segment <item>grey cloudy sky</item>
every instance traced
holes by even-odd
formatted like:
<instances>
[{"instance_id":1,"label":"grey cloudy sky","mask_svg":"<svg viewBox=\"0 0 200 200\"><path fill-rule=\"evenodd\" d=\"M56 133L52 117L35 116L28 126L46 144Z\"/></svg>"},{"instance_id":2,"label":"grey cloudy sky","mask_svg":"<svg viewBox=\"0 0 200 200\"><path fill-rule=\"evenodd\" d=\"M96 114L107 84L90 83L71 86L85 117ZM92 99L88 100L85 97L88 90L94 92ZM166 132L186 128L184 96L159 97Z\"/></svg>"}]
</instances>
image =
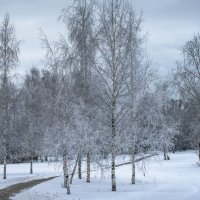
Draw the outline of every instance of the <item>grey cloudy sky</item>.
<instances>
[{"instance_id":1,"label":"grey cloudy sky","mask_svg":"<svg viewBox=\"0 0 200 200\"><path fill-rule=\"evenodd\" d=\"M186 41L192 38L194 34L200 32L200 0L131 0L138 13L142 8L144 15L143 31L148 33L147 47L155 65L159 68L159 72L161 76L167 75L168 71L175 66L175 61L179 58L180 54L179 50L181 45ZM44 55L44 51L41 47L39 37L39 28L42 28L50 40L56 40L59 33L65 33L65 29L62 23L57 21L57 19L61 12L61 8L65 8L71 4L73 0L0 0L0 18L2 18L6 12L10 13L11 18L15 25L18 38L25 41L21 44L20 65L17 70L22 74L28 71L33 66L41 65L40 61Z\"/></svg>"}]
</instances>

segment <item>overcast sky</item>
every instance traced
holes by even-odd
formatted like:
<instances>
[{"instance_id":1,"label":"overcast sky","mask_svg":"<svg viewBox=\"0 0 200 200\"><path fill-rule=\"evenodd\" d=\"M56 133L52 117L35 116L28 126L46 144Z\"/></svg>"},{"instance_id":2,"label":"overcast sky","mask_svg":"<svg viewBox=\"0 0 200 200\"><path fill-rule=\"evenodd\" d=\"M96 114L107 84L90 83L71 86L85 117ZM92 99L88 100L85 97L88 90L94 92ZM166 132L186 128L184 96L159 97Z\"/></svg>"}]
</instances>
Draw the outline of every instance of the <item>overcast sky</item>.
<instances>
[{"instance_id":1,"label":"overcast sky","mask_svg":"<svg viewBox=\"0 0 200 200\"><path fill-rule=\"evenodd\" d=\"M180 53L179 49L184 42L192 38L194 34L200 32L200 0L130 0L137 11L143 10L144 16L143 31L148 33L148 37L147 46L149 53L153 59L153 63L158 67L160 76L164 76L167 75L169 70L175 67L175 61L180 57ZM22 40L20 58L20 65L18 68L18 72L24 74L33 66L41 65L41 61L44 51L41 47L39 37L39 29L42 28L50 40L56 40L59 33L65 33L65 29L62 23L57 21L62 9L68 7L72 2L72 0L0 0L0 15L1 19L8 11L16 28L17 37Z\"/></svg>"}]
</instances>

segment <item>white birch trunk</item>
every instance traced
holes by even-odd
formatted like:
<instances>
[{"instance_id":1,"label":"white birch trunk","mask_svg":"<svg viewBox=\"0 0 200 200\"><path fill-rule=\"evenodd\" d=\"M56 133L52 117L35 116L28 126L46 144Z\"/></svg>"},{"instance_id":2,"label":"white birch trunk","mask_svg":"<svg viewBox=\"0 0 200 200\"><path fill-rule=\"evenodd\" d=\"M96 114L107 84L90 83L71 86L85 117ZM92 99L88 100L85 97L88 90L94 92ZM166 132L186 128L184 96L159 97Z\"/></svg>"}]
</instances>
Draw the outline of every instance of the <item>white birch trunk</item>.
<instances>
[{"instance_id":1,"label":"white birch trunk","mask_svg":"<svg viewBox=\"0 0 200 200\"><path fill-rule=\"evenodd\" d=\"M115 168L115 147L116 146L112 145L112 167L111 171L112 185L112 191L116 191L116 183Z\"/></svg>"},{"instance_id":2,"label":"white birch trunk","mask_svg":"<svg viewBox=\"0 0 200 200\"><path fill-rule=\"evenodd\" d=\"M7 76L8 75L4 74L3 83L3 162L4 164L3 179L6 179L7 177L7 143L8 127L8 83Z\"/></svg>"},{"instance_id":3,"label":"white birch trunk","mask_svg":"<svg viewBox=\"0 0 200 200\"><path fill-rule=\"evenodd\" d=\"M115 156L116 158L115 151L116 147L115 140L116 135L115 128L115 121L114 114L114 110L113 108L112 119L112 153L111 151L112 155L112 164L111 171L112 187L112 191L116 191L116 182L115 167ZM113 107L114 109L114 106Z\"/></svg>"},{"instance_id":4,"label":"white birch trunk","mask_svg":"<svg viewBox=\"0 0 200 200\"><path fill-rule=\"evenodd\" d=\"M111 47L112 51L112 77L113 81L112 86L112 106L111 110L112 120L111 118L112 126L111 124L112 130L112 166L111 171L112 187L112 191L116 191L116 185L115 164L115 160L116 154L115 156L116 144L116 134L115 119L116 101L116 86L117 82L116 77L117 70L116 61L116 32L115 34L116 28L115 30L116 22L116 17L114 9L114 4L113 0L112 1L112 11L111 9L112 17L112 40L111 38L112 43Z\"/></svg>"},{"instance_id":5,"label":"white birch trunk","mask_svg":"<svg viewBox=\"0 0 200 200\"><path fill-rule=\"evenodd\" d=\"M66 156L66 175L67 189L67 194L70 194L70 180L69 175L68 164L68 160Z\"/></svg>"},{"instance_id":6,"label":"white birch trunk","mask_svg":"<svg viewBox=\"0 0 200 200\"><path fill-rule=\"evenodd\" d=\"M70 180L69 176L68 163L68 159L66 153L63 155L63 164L64 178L64 188L67 188L67 194L70 194Z\"/></svg>"},{"instance_id":7,"label":"white birch trunk","mask_svg":"<svg viewBox=\"0 0 200 200\"><path fill-rule=\"evenodd\" d=\"M1 68L1 72L3 76L3 86L3 103L2 101L3 106L2 110L3 114L3 122L2 127L3 125L3 165L4 163L3 172L3 179L7 179L7 140L9 124L8 109L9 104L8 89L8 77L10 70L18 61L18 53L19 51L18 46L18 42L15 37L15 30L14 26L10 23L10 18L8 14L6 14L4 18L0 23L0 33L1 37L0 38L0 42Z\"/></svg>"}]
</instances>

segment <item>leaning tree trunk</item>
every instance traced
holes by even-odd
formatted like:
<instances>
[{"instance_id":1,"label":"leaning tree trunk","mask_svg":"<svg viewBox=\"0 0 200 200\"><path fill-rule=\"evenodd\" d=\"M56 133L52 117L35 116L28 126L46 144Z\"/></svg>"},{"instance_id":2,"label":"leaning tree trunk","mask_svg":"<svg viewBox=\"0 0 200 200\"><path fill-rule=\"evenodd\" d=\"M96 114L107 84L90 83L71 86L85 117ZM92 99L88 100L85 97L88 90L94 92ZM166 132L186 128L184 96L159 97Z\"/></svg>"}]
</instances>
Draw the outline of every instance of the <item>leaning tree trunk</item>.
<instances>
[{"instance_id":1,"label":"leaning tree trunk","mask_svg":"<svg viewBox=\"0 0 200 200\"><path fill-rule=\"evenodd\" d=\"M78 164L78 178L81 179L82 179L82 175L81 170L82 172L81 167L82 164L81 159L81 155L79 155Z\"/></svg>"},{"instance_id":2,"label":"leaning tree trunk","mask_svg":"<svg viewBox=\"0 0 200 200\"><path fill-rule=\"evenodd\" d=\"M134 184L135 184L135 149L133 145L132 150L132 176L131 183Z\"/></svg>"},{"instance_id":3,"label":"leaning tree trunk","mask_svg":"<svg viewBox=\"0 0 200 200\"><path fill-rule=\"evenodd\" d=\"M74 175L78 164L79 156L78 156L75 163L72 173L71 172L70 184L72 184Z\"/></svg>"},{"instance_id":4,"label":"leaning tree trunk","mask_svg":"<svg viewBox=\"0 0 200 200\"><path fill-rule=\"evenodd\" d=\"M70 194L70 184L69 174L68 170L69 172L68 167L68 162L67 155L68 154L64 153L63 158L63 164L64 178L64 188L67 188L67 194Z\"/></svg>"},{"instance_id":5,"label":"leaning tree trunk","mask_svg":"<svg viewBox=\"0 0 200 200\"><path fill-rule=\"evenodd\" d=\"M86 182L88 182L89 184L90 180L90 154L88 151L87 156L87 175Z\"/></svg>"},{"instance_id":6,"label":"leaning tree trunk","mask_svg":"<svg viewBox=\"0 0 200 200\"><path fill-rule=\"evenodd\" d=\"M5 73L3 80L3 158L4 168L3 175L3 179L6 179L7 177L7 143L8 127L8 88L7 77Z\"/></svg>"}]
</instances>

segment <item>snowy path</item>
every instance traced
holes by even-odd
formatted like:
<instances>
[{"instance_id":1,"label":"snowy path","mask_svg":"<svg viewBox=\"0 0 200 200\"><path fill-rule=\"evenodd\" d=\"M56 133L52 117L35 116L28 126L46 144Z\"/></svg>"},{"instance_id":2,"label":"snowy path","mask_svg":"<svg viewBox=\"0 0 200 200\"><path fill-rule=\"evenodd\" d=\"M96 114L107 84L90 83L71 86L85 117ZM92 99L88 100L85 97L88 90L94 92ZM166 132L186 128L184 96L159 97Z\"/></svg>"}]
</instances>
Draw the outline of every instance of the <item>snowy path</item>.
<instances>
[{"instance_id":1,"label":"snowy path","mask_svg":"<svg viewBox=\"0 0 200 200\"><path fill-rule=\"evenodd\" d=\"M37 185L43 182L45 182L53 179L57 177L49 177L51 178L46 178L34 180L26 182L20 183L18 183L3 189L0 189L0 200L9 200L10 198L23 190L25 190Z\"/></svg>"},{"instance_id":2,"label":"snowy path","mask_svg":"<svg viewBox=\"0 0 200 200\"><path fill-rule=\"evenodd\" d=\"M18 183L26 182L37 179L45 178L62 175L62 167L58 165L54 164L42 163L34 163L33 166L33 174L29 174L29 169L30 167L28 163L21 163L19 164L8 164L7 167L7 178L6 180L2 179L3 175L1 172L3 172L3 165L0 165L0 189L2 189Z\"/></svg>"},{"instance_id":3,"label":"snowy path","mask_svg":"<svg viewBox=\"0 0 200 200\"><path fill-rule=\"evenodd\" d=\"M72 194L68 197L65 190L62 186L62 176L53 180L41 184L19 194L12 198L15 200L67 200L121 200L160 200L200 200L200 168L196 164L198 157L192 152L185 152L181 153L171 154L171 161L163 161L161 157L152 158L146 167L148 169L144 176L144 172L140 169L142 165L137 166L137 180L136 185L130 185L131 169L131 165L125 165L117 168L117 192L111 192L110 189L111 185L110 180L110 170L105 173L103 178L101 178L101 172L92 172L92 182L89 184L85 183L85 179L79 180L75 179L71 189Z\"/></svg>"}]
</instances>

